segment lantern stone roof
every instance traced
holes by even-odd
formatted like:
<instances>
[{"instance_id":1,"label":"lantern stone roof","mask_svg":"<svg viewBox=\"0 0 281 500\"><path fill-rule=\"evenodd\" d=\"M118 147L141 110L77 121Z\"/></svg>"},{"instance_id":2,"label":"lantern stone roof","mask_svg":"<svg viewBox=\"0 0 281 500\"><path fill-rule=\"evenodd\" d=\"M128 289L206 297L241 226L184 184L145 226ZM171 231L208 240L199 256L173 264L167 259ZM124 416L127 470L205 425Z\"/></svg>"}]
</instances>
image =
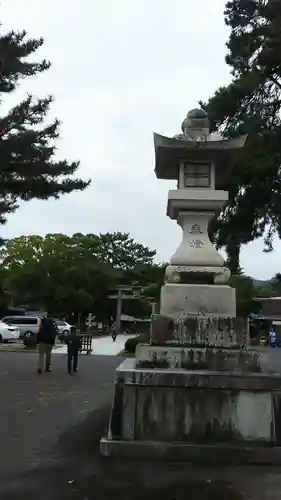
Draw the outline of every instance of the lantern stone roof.
<instances>
[{"instance_id":1,"label":"lantern stone roof","mask_svg":"<svg viewBox=\"0 0 281 500\"><path fill-rule=\"evenodd\" d=\"M170 138L154 133L155 163L155 173L158 179L174 180L178 179L180 163L185 162L190 163L214 162L216 171L216 189L221 189L226 186L230 171L236 158L238 153L245 147L248 135L244 135L230 140L221 140L220 136L212 137L210 133L209 140L201 141L190 141L181 135L174 138ZM220 140L213 140L218 138Z\"/></svg>"}]
</instances>

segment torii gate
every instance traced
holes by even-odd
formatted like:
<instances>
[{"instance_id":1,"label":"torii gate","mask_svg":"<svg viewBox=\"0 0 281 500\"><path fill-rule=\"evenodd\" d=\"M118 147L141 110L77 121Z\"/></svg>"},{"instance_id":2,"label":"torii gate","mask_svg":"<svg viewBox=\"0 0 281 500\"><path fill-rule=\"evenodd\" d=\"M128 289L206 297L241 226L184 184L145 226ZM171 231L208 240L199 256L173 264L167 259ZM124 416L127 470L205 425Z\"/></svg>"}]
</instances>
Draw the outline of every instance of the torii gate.
<instances>
[{"instance_id":1,"label":"torii gate","mask_svg":"<svg viewBox=\"0 0 281 500\"><path fill-rule=\"evenodd\" d=\"M124 300L137 300L139 299L142 288L138 286L118 285L113 290L117 293L108 295L108 299L117 299L116 316L116 328L118 333L120 332L121 328L122 302ZM151 303L152 307L152 313L156 312L155 311L156 303Z\"/></svg>"}]
</instances>

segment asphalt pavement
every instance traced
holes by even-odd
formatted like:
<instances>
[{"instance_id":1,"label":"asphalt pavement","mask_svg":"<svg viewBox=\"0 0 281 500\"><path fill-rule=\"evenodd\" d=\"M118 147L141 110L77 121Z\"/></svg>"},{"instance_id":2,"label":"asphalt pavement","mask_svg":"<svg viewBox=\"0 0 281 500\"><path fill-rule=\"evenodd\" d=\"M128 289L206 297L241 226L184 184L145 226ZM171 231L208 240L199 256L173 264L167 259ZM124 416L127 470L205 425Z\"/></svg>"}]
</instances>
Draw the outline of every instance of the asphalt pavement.
<instances>
[{"instance_id":1,"label":"asphalt pavement","mask_svg":"<svg viewBox=\"0 0 281 500\"><path fill-rule=\"evenodd\" d=\"M109 402L111 398L116 367L122 360L117 357L83 356L79 357L78 373L74 375L67 375L66 357L52 355L52 373L36 374L37 355L32 353L0 352L0 395L1 399L0 414L0 484L5 477L36 465L40 462L43 450L48 453L57 441L60 434L78 423L86 417L88 413L95 412Z\"/></svg>"},{"instance_id":2,"label":"asphalt pavement","mask_svg":"<svg viewBox=\"0 0 281 500\"><path fill-rule=\"evenodd\" d=\"M70 377L66 372L66 356L53 355L53 373L40 375L36 373L36 354L5 352L0 352L0 500L7 500L117 500L156 500L183 500L189 499L205 500L280 500L281 476L280 468L264 467L195 467L191 464L149 460L112 460L101 457L99 450L99 440L106 431L112 399L115 370L122 359L112 356L81 356L79 360L79 373ZM269 351L273 362L281 367L281 349Z\"/></svg>"}]
</instances>

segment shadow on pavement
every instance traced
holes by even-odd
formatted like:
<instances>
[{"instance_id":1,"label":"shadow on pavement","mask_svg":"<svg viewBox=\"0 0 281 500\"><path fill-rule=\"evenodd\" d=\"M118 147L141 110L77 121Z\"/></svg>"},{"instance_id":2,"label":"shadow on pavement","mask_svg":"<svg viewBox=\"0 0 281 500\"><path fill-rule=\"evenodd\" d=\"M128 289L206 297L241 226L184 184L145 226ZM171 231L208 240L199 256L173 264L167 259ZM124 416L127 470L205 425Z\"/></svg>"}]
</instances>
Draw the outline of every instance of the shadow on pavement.
<instances>
[{"instance_id":1,"label":"shadow on pavement","mask_svg":"<svg viewBox=\"0 0 281 500\"><path fill-rule=\"evenodd\" d=\"M109 414L109 408L107 407L89 414L87 419L62 434L52 454L44 456L38 465L19 477L16 482L11 483L1 496L1 500L33 500L40 498L40 500L112 500L144 500L151 500L157 498L164 500L184 500L188 499L205 500L241 500L245 498L233 489L231 482L214 477L212 470L200 469L194 470L191 465L187 464L159 461L149 461L111 460L100 457L99 446L100 437L104 434Z\"/></svg>"}]
</instances>

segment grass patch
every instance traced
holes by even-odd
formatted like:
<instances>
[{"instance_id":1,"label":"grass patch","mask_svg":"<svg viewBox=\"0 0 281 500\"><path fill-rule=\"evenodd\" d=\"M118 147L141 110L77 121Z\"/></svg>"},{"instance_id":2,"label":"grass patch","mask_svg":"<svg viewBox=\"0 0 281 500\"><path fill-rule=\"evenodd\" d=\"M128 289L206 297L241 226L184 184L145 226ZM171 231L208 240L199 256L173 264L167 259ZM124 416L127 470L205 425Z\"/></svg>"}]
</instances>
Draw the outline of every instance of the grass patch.
<instances>
[{"instance_id":1,"label":"grass patch","mask_svg":"<svg viewBox=\"0 0 281 500\"><path fill-rule=\"evenodd\" d=\"M0 343L0 352L21 352L32 353L36 353L38 352L38 348L37 346L32 348L26 347L25 347L23 343L11 344ZM57 345L53 347L53 351L54 350L57 348L61 346L59 345Z\"/></svg>"},{"instance_id":2,"label":"grass patch","mask_svg":"<svg viewBox=\"0 0 281 500\"><path fill-rule=\"evenodd\" d=\"M35 348L27 348L22 344L7 344L3 343L5 344L0 344L0 351L19 352L37 352L37 347Z\"/></svg>"}]
</instances>

